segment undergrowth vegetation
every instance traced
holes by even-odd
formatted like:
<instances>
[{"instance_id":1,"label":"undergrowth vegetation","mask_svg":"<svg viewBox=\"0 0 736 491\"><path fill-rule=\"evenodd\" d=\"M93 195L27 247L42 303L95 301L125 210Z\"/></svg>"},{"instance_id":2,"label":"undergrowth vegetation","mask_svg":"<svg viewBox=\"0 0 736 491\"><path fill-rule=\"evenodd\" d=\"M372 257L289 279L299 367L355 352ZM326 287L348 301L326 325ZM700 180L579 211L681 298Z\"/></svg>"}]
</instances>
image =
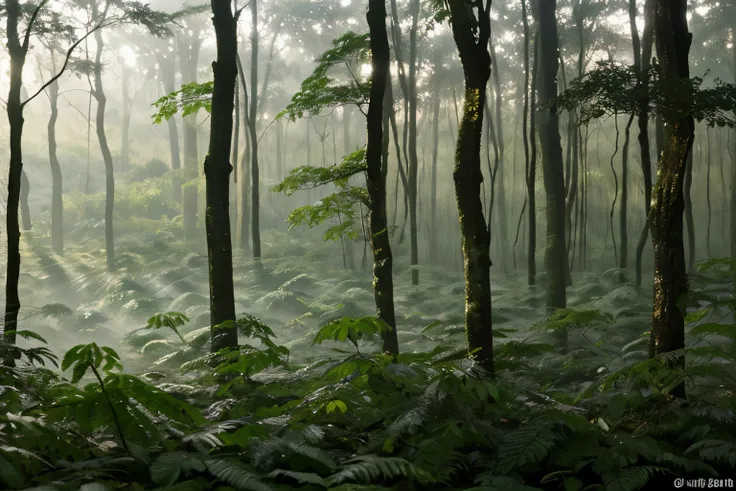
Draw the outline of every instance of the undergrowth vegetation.
<instances>
[{"instance_id":1,"label":"undergrowth vegetation","mask_svg":"<svg viewBox=\"0 0 736 491\"><path fill-rule=\"evenodd\" d=\"M25 297L53 290L55 302L25 308L19 347L1 346L19 359L16 367L0 367L0 489L71 490L361 490L394 490L668 489L675 477L728 477L736 465L734 308L729 261L708 261L691 277L685 369L673 368L666 358L647 359L651 291L616 285L618 272L576 277L569 308L544 319L538 311L545 293L494 277L495 376L490 378L467 359L463 324L461 275L429 271L421 288L411 288L405 280L409 268L398 261L396 298L401 354L394 359L379 352L381 331L389 328L373 317L370 278L362 272L330 271L331 250L324 244L311 247L297 231L264 235L284 256L255 263L236 257L235 272L240 346L210 355L209 300L202 281L207 259L164 241L120 241L121 267L115 274L103 269L104 253L74 246L61 262L47 251L47 237L36 231L25 236ZM570 343L566 353L554 348L554 330L567 329ZM688 387L688 401L675 400L667 393L684 380Z\"/></svg>"}]
</instances>

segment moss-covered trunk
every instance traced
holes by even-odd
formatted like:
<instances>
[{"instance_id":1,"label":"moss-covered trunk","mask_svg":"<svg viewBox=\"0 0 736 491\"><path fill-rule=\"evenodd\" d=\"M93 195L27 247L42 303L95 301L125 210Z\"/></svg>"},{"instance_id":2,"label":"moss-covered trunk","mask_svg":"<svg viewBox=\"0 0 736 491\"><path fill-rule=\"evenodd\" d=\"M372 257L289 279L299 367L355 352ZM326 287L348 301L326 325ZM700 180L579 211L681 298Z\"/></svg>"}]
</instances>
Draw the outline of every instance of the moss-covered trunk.
<instances>
[{"instance_id":1,"label":"moss-covered trunk","mask_svg":"<svg viewBox=\"0 0 736 491\"><path fill-rule=\"evenodd\" d=\"M383 102L389 77L390 53L385 20L386 16L385 0L369 0L367 18L370 34L370 45L372 60L370 99L367 117L367 141L366 152L367 174L367 187L370 200L370 238L373 255L374 293L377 312L377 317L384 321L392 330L383 333L383 351L397 354L399 349L396 328L393 292L392 263L393 259L389 239L386 203L386 167L382 165L383 137Z\"/></svg>"},{"instance_id":2,"label":"moss-covered trunk","mask_svg":"<svg viewBox=\"0 0 736 491\"><path fill-rule=\"evenodd\" d=\"M482 0L473 0L472 5L478 9L477 18L469 8L465 0L449 0L453 35L463 67L465 83L465 98L462 117L459 125L453 174L460 224L465 283L465 319L469 350L477 350L475 357L479 364L492 373L493 369L493 342L492 335L489 238L489 231L484 217L481 190L483 179L481 168L481 140L487 84L491 74L491 61L488 46L490 35L489 1L485 5Z\"/></svg>"},{"instance_id":3,"label":"moss-covered trunk","mask_svg":"<svg viewBox=\"0 0 736 491\"><path fill-rule=\"evenodd\" d=\"M684 348L684 308L681 304L688 290L683 236L684 186L688 157L691 151L694 137L694 119L688 115L667 121L664 130L664 147L658 163L658 181L655 187L651 212L652 239L655 265L653 299L653 312L649 350L650 357ZM688 56L692 40L687 25L687 0L657 0L655 8L655 27L657 56L660 61L662 72L661 76L666 87L678 87L682 81L689 78ZM673 395L685 398L684 382L673 390ZM684 355L678 361L684 367Z\"/></svg>"},{"instance_id":4,"label":"moss-covered trunk","mask_svg":"<svg viewBox=\"0 0 736 491\"><path fill-rule=\"evenodd\" d=\"M214 83L211 111L211 126L208 153L204 163L204 170L206 182L206 202L205 221L209 266L210 301L212 334L211 351L216 352L224 348L237 346L237 332L234 325L222 325L228 322L235 323L235 314L232 261L232 249L229 207L229 185L231 169L230 156L232 139L234 98L237 69L236 59L237 53L236 22L229 3L222 0L212 0L211 5L217 43L217 60L213 63Z\"/></svg>"}]
</instances>

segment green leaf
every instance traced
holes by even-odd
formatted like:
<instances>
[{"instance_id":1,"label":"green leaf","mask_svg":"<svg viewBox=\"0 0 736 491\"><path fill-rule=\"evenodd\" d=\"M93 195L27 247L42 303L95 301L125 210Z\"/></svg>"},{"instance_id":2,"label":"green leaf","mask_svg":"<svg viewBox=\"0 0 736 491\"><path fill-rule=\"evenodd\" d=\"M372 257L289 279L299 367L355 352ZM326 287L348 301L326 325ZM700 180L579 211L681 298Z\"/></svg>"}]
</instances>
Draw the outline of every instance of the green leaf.
<instances>
[{"instance_id":1,"label":"green leaf","mask_svg":"<svg viewBox=\"0 0 736 491\"><path fill-rule=\"evenodd\" d=\"M345 413L347 410L347 406L343 401L339 400L335 400L328 403L326 409L327 414L331 414L335 409L339 409L341 413Z\"/></svg>"}]
</instances>

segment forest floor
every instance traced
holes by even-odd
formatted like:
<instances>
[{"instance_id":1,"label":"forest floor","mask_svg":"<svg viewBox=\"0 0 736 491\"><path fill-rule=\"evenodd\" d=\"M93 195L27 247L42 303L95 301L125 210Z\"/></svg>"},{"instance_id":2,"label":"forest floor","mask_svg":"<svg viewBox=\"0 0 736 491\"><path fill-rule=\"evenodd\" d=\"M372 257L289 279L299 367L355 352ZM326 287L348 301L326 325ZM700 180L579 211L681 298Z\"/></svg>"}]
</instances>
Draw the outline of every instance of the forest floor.
<instances>
[{"instance_id":1,"label":"forest floor","mask_svg":"<svg viewBox=\"0 0 736 491\"><path fill-rule=\"evenodd\" d=\"M22 241L21 328L40 334L63 363L68 382L47 371L18 371L13 381L28 388L22 397L0 390L0 403L23 415L26 433L2 433L3 424L21 424L0 416L0 484L0 488L97 491L107 489L255 490L462 489L505 491L539 489L669 489L675 476L729 477L736 466L736 416L735 330L722 320L733 304L727 263L712 261L690 277L694 292L688 304L687 369L679 369L664 359L648 360L647 352L652 286L618 285L618 270L575 275L568 296L569 308L549 317L544 314L544 289L522 285L520 276L493 277L494 379L487 378L466 359L462 275L421 267L420 287L410 286L410 270L400 257L395 268L395 302L401 355L396 360L379 353L370 271L344 271L333 247L309 240L303 232L264 232L266 258L256 262L236 251L233 268L241 348L216 359L209 355L209 301L206 257L157 234L126 234L116 244L117 271L109 272L93 230L76 229L62 259L50 252L48 236L39 231L26 232ZM673 400L668 392L683 381L688 386L689 402ZM568 349L560 350L552 343L559 328L568 332ZM18 344L25 349L41 348L43 343L29 335ZM177 326L174 312L185 314L189 321Z\"/></svg>"}]
</instances>

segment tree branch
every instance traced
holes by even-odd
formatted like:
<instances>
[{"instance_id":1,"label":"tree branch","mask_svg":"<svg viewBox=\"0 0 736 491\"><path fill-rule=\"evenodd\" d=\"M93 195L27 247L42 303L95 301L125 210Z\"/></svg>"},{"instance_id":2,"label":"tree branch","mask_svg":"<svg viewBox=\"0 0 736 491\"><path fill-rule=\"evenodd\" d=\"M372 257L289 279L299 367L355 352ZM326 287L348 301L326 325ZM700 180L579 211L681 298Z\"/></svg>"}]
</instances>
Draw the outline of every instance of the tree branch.
<instances>
[{"instance_id":1,"label":"tree branch","mask_svg":"<svg viewBox=\"0 0 736 491\"><path fill-rule=\"evenodd\" d=\"M26 104L35 98L49 86L62 76L67 67L73 51L86 39L92 34L98 30L112 23L112 22L99 24L74 43L70 47L67 51L64 63L59 72L40 87L34 94L21 104L21 108L25 107Z\"/></svg>"},{"instance_id":2,"label":"tree branch","mask_svg":"<svg viewBox=\"0 0 736 491\"><path fill-rule=\"evenodd\" d=\"M49 0L42 0L33 12L28 24L24 37L24 41L22 47L24 51L27 51L29 45L31 33L32 28L38 15L40 11Z\"/></svg>"}]
</instances>

